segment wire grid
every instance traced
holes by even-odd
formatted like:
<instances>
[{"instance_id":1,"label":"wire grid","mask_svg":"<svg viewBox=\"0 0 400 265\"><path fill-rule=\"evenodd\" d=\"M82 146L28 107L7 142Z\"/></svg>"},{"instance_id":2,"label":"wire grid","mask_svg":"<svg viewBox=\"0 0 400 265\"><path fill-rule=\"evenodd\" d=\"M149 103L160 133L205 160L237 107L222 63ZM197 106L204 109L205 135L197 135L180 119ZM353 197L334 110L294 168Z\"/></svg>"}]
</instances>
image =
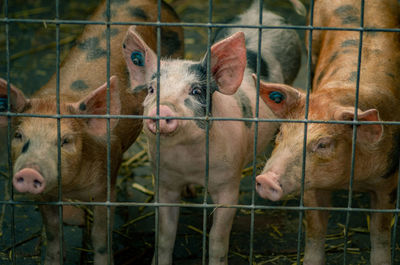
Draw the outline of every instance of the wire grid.
<instances>
[{"instance_id":1,"label":"wire grid","mask_svg":"<svg viewBox=\"0 0 400 265\"><path fill-rule=\"evenodd\" d=\"M355 145L357 134L356 125L365 124L400 125L400 122L393 121L371 122L357 122L357 110L354 121L332 121L308 120L309 96L311 89L311 51L307 57L307 87L306 111L304 119L293 120L279 119L262 119L258 117L259 93L259 75L261 64L260 56L262 42L261 35L262 29L292 29L309 31L309 42L308 51L312 50L311 43L313 31L317 30L354 31L359 32L360 37L357 69L355 110L357 109L359 88L361 59L364 32L400 32L400 29L390 29L368 28L364 27L364 0L361 0L361 14L360 27L351 28L331 27L313 27L314 7L314 0L310 1L310 23L306 26L262 26L262 11L259 15L259 25L244 25L212 23L213 0L209 0L208 17L208 23L173 23L161 22L161 0L158 0L157 17L157 22L110 22L110 0L107 0L106 21L68 20L61 20L59 14L59 0L55 0L56 4L56 14L55 19L17 19L8 17L8 0L5 0L5 17L0 19L0 23L5 25L7 82L10 83L10 55L9 26L13 23L44 23L56 25L56 70L57 80L56 87L57 115L45 115L17 113L12 113L9 96L7 104L7 112L0 113L0 116L7 116L8 120L7 146L9 175L13 176L13 169L11 157L11 117L37 117L57 119L58 167L58 182L59 186L58 195L58 201L50 202L19 201L14 199L11 178L8 185L11 195L10 200L0 201L1 205L11 205L12 263L16 265L15 242L15 225L14 206L19 205L56 205L59 209L59 216L62 216L62 205L68 205L107 206L107 252L111 253L111 233L110 206L146 206L155 208L155 245L158 246L159 218L158 208L163 206L172 207L198 208L203 210L202 264L206 264L207 218L207 210L219 207L246 209L251 211L249 264L253 264L253 249L255 210L279 210L294 211L299 213L299 218L297 252L297 264L301 264L302 224L305 210L329 210L333 212L346 212L343 264L347 264L347 240L351 213L357 212L376 213L374 212L394 213L394 224L392 234L392 262L394 261L396 252L396 234L400 209L400 177L398 181L396 209L368 209L352 207L355 154ZM60 26L64 24L105 25L106 29L107 49L107 85L109 89L110 67L110 28L114 25L145 25L157 27L157 73L159 73L160 66L161 34L161 26L169 26L198 27L207 29L207 62L207 111L205 117L159 117L160 94L157 88L157 126L159 130L159 119L206 120L206 158L203 204L189 203L163 203L159 201L158 192L155 193L155 203L135 202L110 202L110 118L129 119L154 119L156 118L142 115L110 115L110 96L108 90L107 97L107 115L60 115L60 100L59 81L60 63ZM209 133L211 121L249 121L255 124L254 144L253 155L255 159L257 153L258 127L259 122L288 122L304 124L304 137L303 146L307 143L307 125L311 123L338 124L348 124L353 126L353 138L351 162L351 171L347 207L307 207L303 204L306 152L305 147L303 150L302 181L299 206L256 205L255 196L256 158L253 162L251 203L247 205L219 205L208 203L209 153ZM209 112L210 98L210 48L212 44L212 30L225 27L246 28L258 28L257 85L257 97L255 118L212 117ZM62 201L60 135L60 122L62 118L102 118L107 119L107 202L72 202ZM155 180L155 190L158 191L160 166L160 134L157 133L157 143ZM63 237L60 236L60 253L63 253ZM63 235L63 225L60 219L59 232ZM160 87L160 78L157 74L157 86ZM260 11L263 6L263 0L259 0ZM111 264L111 256L108 254L108 264ZM60 255L60 264L63 264L63 259ZM10 95L9 85L6 92ZM157 246L154 254L158 255Z\"/></svg>"}]
</instances>

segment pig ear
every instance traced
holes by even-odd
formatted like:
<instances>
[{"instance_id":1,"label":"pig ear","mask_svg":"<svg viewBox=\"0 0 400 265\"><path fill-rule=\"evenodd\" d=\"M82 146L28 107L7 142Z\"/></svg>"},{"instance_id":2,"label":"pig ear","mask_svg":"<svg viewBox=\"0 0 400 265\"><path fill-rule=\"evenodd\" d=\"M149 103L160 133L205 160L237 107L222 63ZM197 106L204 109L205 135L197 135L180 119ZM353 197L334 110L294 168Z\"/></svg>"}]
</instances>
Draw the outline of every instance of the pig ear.
<instances>
[{"instance_id":1,"label":"pig ear","mask_svg":"<svg viewBox=\"0 0 400 265\"><path fill-rule=\"evenodd\" d=\"M11 111L19 113L24 111L24 110L29 104L29 100L25 98L24 94L17 88L11 84L10 85L10 92L11 96L10 101L11 107ZM1 78L0 79L0 112L6 112L8 107L8 98L7 85L7 81ZM7 126L7 117L5 116L0 116L0 128L6 126Z\"/></svg>"},{"instance_id":2,"label":"pig ear","mask_svg":"<svg viewBox=\"0 0 400 265\"><path fill-rule=\"evenodd\" d=\"M218 85L218 88L220 92L227 95L231 95L235 93L242 82L245 68L247 63L246 56L245 38L243 32L238 32L233 35L223 40L218 42L211 47L211 71L214 78ZM202 61L206 63L206 55Z\"/></svg>"},{"instance_id":3,"label":"pig ear","mask_svg":"<svg viewBox=\"0 0 400 265\"><path fill-rule=\"evenodd\" d=\"M97 115L103 115L107 114L107 83L106 83L93 91L82 100L78 102L73 104L73 109L74 107L76 113L80 114ZM110 114L115 115L121 114L121 105L118 84L118 80L116 76L112 76L110 79ZM96 135L103 135L107 133L107 120L103 118L90 118L87 120L88 130L89 132ZM116 126L118 119L110 119L110 128L112 129Z\"/></svg>"},{"instance_id":4,"label":"pig ear","mask_svg":"<svg viewBox=\"0 0 400 265\"><path fill-rule=\"evenodd\" d=\"M277 117L281 118L285 118L290 110L299 103L301 97L301 93L296 89L290 86L282 84L271 83L267 83L260 80L260 96L262 99ZM257 85L257 76L253 73L253 78L256 85Z\"/></svg>"},{"instance_id":5,"label":"pig ear","mask_svg":"<svg viewBox=\"0 0 400 265\"><path fill-rule=\"evenodd\" d=\"M381 138L383 134L383 124L364 124L357 126L357 140L363 143L377 143ZM378 110L374 109L370 109L365 111L358 109L358 113L357 118L358 121L365 121L378 122L380 121L379 114ZM346 108L342 108L335 112L334 117L337 120L354 121L354 108L348 107L344 107Z\"/></svg>"},{"instance_id":6,"label":"pig ear","mask_svg":"<svg viewBox=\"0 0 400 265\"><path fill-rule=\"evenodd\" d=\"M144 41L135 30L135 26L131 26L128 30L125 39L123 43L123 52L127 67L129 71L132 91L134 91L134 87L145 84L147 79L149 78L155 68L156 70L157 56L152 50Z\"/></svg>"}]
</instances>

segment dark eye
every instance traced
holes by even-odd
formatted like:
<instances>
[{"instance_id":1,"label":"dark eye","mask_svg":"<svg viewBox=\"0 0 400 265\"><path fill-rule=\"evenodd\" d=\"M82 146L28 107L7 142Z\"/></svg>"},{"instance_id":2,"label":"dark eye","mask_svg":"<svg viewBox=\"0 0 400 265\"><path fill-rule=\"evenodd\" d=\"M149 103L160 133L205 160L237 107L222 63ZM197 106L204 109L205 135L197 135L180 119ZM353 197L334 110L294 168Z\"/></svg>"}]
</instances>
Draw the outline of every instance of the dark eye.
<instances>
[{"instance_id":1,"label":"dark eye","mask_svg":"<svg viewBox=\"0 0 400 265\"><path fill-rule=\"evenodd\" d=\"M154 89L152 85L151 84L148 88L148 92L149 94L153 94L154 93Z\"/></svg>"},{"instance_id":2,"label":"dark eye","mask_svg":"<svg viewBox=\"0 0 400 265\"><path fill-rule=\"evenodd\" d=\"M196 87L194 88L193 88L190 94L193 95L201 95L202 94L202 90L200 88Z\"/></svg>"},{"instance_id":3,"label":"dark eye","mask_svg":"<svg viewBox=\"0 0 400 265\"><path fill-rule=\"evenodd\" d=\"M312 151L314 152L318 151L322 152L326 152L332 149L334 144L334 140L330 137L326 137L319 139L314 145L313 143Z\"/></svg>"},{"instance_id":4,"label":"dark eye","mask_svg":"<svg viewBox=\"0 0 400 265\"><path fill-rule=\"evenodd\" d=\"M65 137L61 139L61 147L63 147L65 145L69 144L71 141L72 140L68 137Z\"/></svg>"},{"instance_id":5,"label":"dark eye","mask_svg":"<svg viewBox=\"0 0 400 265\"><path fill-rule=\"evenodd\" d=\"M14 137L16 139L22 139L22 134L19 132L15 132Z\"/></svg>"}]
</instances>

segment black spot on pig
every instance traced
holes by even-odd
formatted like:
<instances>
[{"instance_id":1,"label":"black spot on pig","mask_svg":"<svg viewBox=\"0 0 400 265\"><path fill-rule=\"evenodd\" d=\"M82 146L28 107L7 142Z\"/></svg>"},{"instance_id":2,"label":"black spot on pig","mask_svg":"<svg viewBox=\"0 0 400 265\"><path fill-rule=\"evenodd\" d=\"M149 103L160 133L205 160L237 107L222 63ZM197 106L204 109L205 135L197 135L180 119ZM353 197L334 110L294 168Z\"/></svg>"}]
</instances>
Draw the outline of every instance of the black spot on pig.
<instances>
[{"instance_id":1,"label":"black spot on pig","mask_svg":"<svg viewBox=\"0 0 400 265\"><path fill-rule=\"evenodd\" d=\"M115 28L110 28L110 37L113 37L117 35L120 31L119 29ZM107 36L107 30L105 30L102 34L102 38L106 38Z\"/></svg>"},{"instance_id":2,"label":"black spot on pig","mask_svg":"<svg viewBox=\"0 0 400 265\"><path fill-rule=\"evenodd\" d=\"M390 73L386 72L386 75L393 79L395 78L395 75L392 73Z\"/></svg>"},{"instance_id":3,"label":"black spot on pig","mask_svg":"<svg viewBox=\"0 0 400 265\"><path fill-rule=\"evenodd\" d=\"M186 98L184 101L184 105L189 109L193 111L194 118L195 117L205 117L206 114L205 109L202 105L197 102L193 102L193 100L189 98ZM207 122L204 120L194 120L194 121L199 128L205 130Z\"/></svg>"},{"instance_id":4,"label":"black spot on pig","mask_svg":"<svg viewBox=\"0 0 400 265\"><path fill-rule=\"evenodd\" d=\"M359 40L351 39L347 40L346 40L341 43L341 47L353 47L351 46L355 47L359 45Z\"/></svg>"},{"instance_id":5,"label":"black spot on pig","mask_svg":"<svg viewBox=\"0 0 400 265\"><path fill-rule=\"evenodd\" d=\"M111 8L110 13L110 18L116 17L116 12L117 14L116 10L112 10ZM102 17L105 19L107 19L107 10L102 13Z\"/></svg>"},{"instance_id":6,"label":"black spot on pig","mask_svg":"<svg viewBox=\"0 0 400 265\"><path fill-rule=\"evenodd\" d=\"M248 49L246 53L247 57L247 65L251 70L254 73L258 72L257 71L257 53L253 51L249 50ZM260 75L264 80L268 80L269 76L269 69L267 64L264 59L260 56L261 61L260 62Z\"/></svg>"},{"instance_id":7,"label":"black spot on pig","mask_svg":"<svg viewBox=\"0 0 400 265\"><path fill-rule=\"evenodd\" d=\"M133 17L139 18L145 20L146 22L149 18L146 12L146 11L139 7L129 7L128 10L130 15Z\"/></svg>"},{"instance_id":8,"label":"black spot on pig","mask_svg":"<svg viewBox=\"0 0 400 265\"><path fill-rule=\"evenodd\" d=\"M79 110L81 111L85 111L87 107L85 103L82 102L79 106Z\"/></svg>"},{"instance_id":9,"label":"black spot on pig","mask_svg":"<svg viewBox=\"0 0 400 265\"><path fill-rule=\"evenodd\" d=\"M88 61L95 60L102 57L105 57L107 53L107 51L99 46L100 45L100 41L98 37L91 37L78 44L78 47L79 49L87 51L87 59Z\"/></svg>"},{"instance_id":10,"label":"black spot on pig","mask_svg":"<svg viewBox=\"0 0 400 265\"><path fill-rule=\"evenodd\" d=\"M25 153L28 151L30 144L30 140L29 140L23 145L22 149L23 150L20 152Z\"/></svg>"},{"instance_id":11,"label":"black spot on pig","mask_svg":"<svg viewBox=\"0 0 400 265\"><path fill-rule=\"evenodd\" d=\"M348 80L352 82L355 82L357 79L357 73L358 72L354 71L352 72L351 72L349 77Z\"/></svg>"},{"instance_id":12,"label":"black spot on pig","mask_svg":"<svg viewBox=\"0 0 400 265\"><path fill-rule=\"evenodd\" d=\"M360 24L360 20L359 15L360 17L360 10L355 7L351 5L343 5L335 10L335 14L339 17L344 25L353 24Z\"/></svg>"},{"instance_id":13,"label":"black spot on pig","mask_svg":"<svg viewBox=\"0 0 400 265\"><path fill-rule=\"evenodd\" d=\"M161 43L162 41L161 50L162 56L171 56L176 52L181 49L182 45L181 41L180 41L178 33L174 31L170 30L166 28L161 28Z\"/></svg>"},{"instance_id":14,"label":"black spot on pig","mask_svg":"<svg viewBox=\"0 0 400 265\"><path fill-rule=\"evenodd\" d=\"M74 90L84 90L89 88L87 84L86 85L85 81L81 80L77 80L73 82L72 82L70 86L71 89Z\"/></svg>"},{"instance_id":15,"label":"black spot on pig","mask_svg":"<svg viewBox=\"0 0 400 265\"><path fill-rule=\"evenodd\" d=\"M239 90L234 94L234 97L236 100L241 110L243 119L244 118L253 118L253 113L252 111L250 99L248 97L243 91ZM247 128L251 128L252 124L252 122L250 121L244 121L245 125Z\"/></svg>"}]
</instances>

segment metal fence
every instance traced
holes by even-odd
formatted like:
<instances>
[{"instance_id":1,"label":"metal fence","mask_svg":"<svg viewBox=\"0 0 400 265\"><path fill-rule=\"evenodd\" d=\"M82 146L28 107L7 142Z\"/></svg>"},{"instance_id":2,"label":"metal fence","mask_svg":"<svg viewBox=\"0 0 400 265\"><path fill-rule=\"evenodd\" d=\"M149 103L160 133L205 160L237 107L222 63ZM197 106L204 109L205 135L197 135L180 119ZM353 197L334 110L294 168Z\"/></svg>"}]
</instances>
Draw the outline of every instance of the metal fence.
<instances>
[{"instance_id":1,"label":"metal fence","mask_svg":"<svg viewBox=\"0 0 400 265\"><path fill-rule=\"evenodd\" d=\"M158 22L142 22L110 21L110 7L113 1L107 0L107 13L105 21L95 21L60 19L60 0L55 0L55 19L9 18L9 0L4 1L4 17L0 19L0 24L5 30L5 68L4 77L9 83L15 81L10 78L11 71L10 26L16 23L22 23L28 26L34 24L55 25L56 33L56 42L57 104L57 115L29 115L10 112L10 102L8 102L8 111L0 114L8 117L7 150L8 177L9 181L6 188L11 193L9 198L1 197L0 206L9 208L10 232L11 238L10 245L2 250L8 257L2 261L8 264L19 264L16 249L25 242L16 239L16 223L15 208L20 205L31 205L46 204L59 206L59 215L62 216L62 205L100 205L108 207L107 215L108 251L112 249L110 241L112 234L110 215L110 207L146 207L155 209L154 246L158 245L159 217L158 209L162 206L177 207L202 210L202 227L199 232L201 234L202 264L207 264L207 228L209 224L208 216L212 210L218 207L229 207L245 210L250 213L249 244L245 256L240 264L265 264L274 262L274 258L260 259L256 257L259 253L255 253L255 225L258 210L269 211L274 210L298 213L298 219L296 251L291 262L301 264L303 244L303 216L305 210L330 210L333 216L345 212L345 223L343 227L343 245L337 253L342 253L342 261L344 265L355 261L348 258L349 246L350 216L359 213L386 212L394 213L394 220L392 238L392 260L393 264L399 261L398 230L398 222L400 194L400 186L398 184L396 208L392 209L381 210L358 207L354 207L353 176L354 172L356 127L360 122L339 122L353 125L353 148L351 164L352 170L349 189L347 195L347 205L343 207L306 207L303 202L306 150L303 150L302 188L299 200L289 206L282 204L272 204L266 201L261 203L255 193L255 179L259 166L256 158L252 164L249 203L236 205L218 205L209 202L208 190L209 164L209 122L230 120L251 122L255 124L254 147L254 159L257 153L256 146L258 139L258 123L263 122L285 122L304 123L304 146L307 140L307 124L314 123L339 123L335 121L321 121L309 120L306 114L303 120L287 120L283 119L267 120L258 118L258 101L257 110L254 118L243 118L213 117L207 112L205 117L172 117L178 119L206 120L206 159L204 191L201 199L197 202L171 204L160 203L157 191L152 202L139 202L135 201L115 202L110 201L110 140L107 144L108 176L107 202L71 202L62 200L61 175L60 124L61 118L88 118L88 115L60 115L60 82L59 78L60 70L60 25L83 25L90 24L103 25L107 30L107 81L110 76L109 62L110 58L110 29L116 25L148 25L157 27L157 53L158 57L157 70L160 66L160 53L161 49L160 34L160 26L183 26L188 32L194 28L201 28L207 31L207 49L209 53L212 42L213 29L225 27L238 27L238 25L213 22L214 4L212 0L208 1L208 20L203 22L161 23L161 0L158 1ZM11 157L11 117L43 117L57 120L58 150L58 182L59 186L58 201L50 202L44 202L28 201L15 199L11 178L13 174L13 165ZM243 28L255 28L259 30L259 37L263 28L274 28L295 29L301 31L309 31L309 43L311 43L312 33L318 30L348 30L360 32L359 55L357 66L357 92L359 88L361 57L361 48L363 44L363 33L372 31L399 32L399 29L380 29L364 27L364 1L361 0L361 21L359 27L351 28L330 28L313 26L313 11L314 1L310 0L309 9L311 16L309 25L281 26L261 26L262 17L260 13L260 26L239 25ZM154 117L127 115L108 115L96 115L108 120L108 140L110 136L110 118L131 119L154 119ZM160 153L158 149L156 159L156 170L154 191L158 190L159 181ZM306 70L306 90L308 95L310 91L312 81L311 72ZM306 69L311 69L311 56L307 55ZM381 122L381 124L400 125L399 122ZM60 254L65 249L62 236L60 242L61 247ZM61 221L58 229L61 234L65 231ZM259 54L263 41L259 38ZM257 69L260 70L260 57L257 61ZM157 143L160 144L160 135L157 133ZM208 74L208 91L211 78ZM267 238L270 231L264 231ZM359 106L357 98L354 106ZM60 256L60 264L65 263ZM308 98L305 106L308 111ZM209 95L206 104L210 104ZM287 260L280 264L289 264ZM110 103L108 97L108 112ZM364 261L357 261L358 265ZM259 6L263 6L262 0ZM311 51L311 45L307 48ZM160 81L158 76L157 85ZM157 256L157 246L155 252Z\"/></svg>"}]
</instances>

